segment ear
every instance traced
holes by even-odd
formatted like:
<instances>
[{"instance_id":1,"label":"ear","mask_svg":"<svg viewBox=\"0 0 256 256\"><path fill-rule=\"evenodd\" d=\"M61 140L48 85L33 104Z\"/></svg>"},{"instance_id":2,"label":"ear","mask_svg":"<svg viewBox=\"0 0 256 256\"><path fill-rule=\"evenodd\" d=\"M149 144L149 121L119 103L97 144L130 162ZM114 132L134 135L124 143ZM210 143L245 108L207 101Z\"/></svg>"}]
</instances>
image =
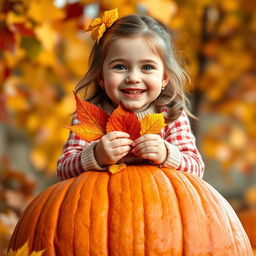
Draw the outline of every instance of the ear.
<instances>
[{"instance_id":1,"label":"ear","mask_svg":"<svg viewBox=\"0 0 256 256\"><path fill-rule=\"evenodd\" d=\"M167 74L165 73L163 77L162 84L162 88L165 88L169 81L169 78Z\"/></svg>"},{"instance_id":2,"label":"ear","mask_svg":"<svg viewBox=\"0 0 256 256\"><path fill-rule=\"evenodd\" d=\"M101 87L104 88L104 81L102 77L103 76L99 76L96 80Z\"/></svg>"}]
</instances>

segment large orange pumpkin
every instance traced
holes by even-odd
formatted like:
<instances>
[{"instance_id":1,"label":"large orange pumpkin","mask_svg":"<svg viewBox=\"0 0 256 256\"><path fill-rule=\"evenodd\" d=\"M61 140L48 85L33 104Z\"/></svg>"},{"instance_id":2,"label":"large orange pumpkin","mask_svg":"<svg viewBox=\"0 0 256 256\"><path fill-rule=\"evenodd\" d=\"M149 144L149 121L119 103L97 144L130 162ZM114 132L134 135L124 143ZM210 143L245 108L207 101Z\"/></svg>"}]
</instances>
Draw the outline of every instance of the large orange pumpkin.
<instances>
[{"instance_id":1,"label":"large orange pumpkin","mask_svg":"<svg viewBox=\"0 0 256 256\"><path fill-rule=\"evenodd\" d=\"M53 255L61 256L110 255L134 256L138 255L181 256L187 255L242 256L252 256L252 250L247 236L241 224L233 210L224 198L206 182L192 175L164 168L160 169L152 166L128 166L122 171L113 175L106 172L87 172L75 178L63 181L50 187L37 196L26 209L20 219L12 236L9 247L15 250L20 247L28 240L31 250L38 251L42 249L46 249L44 256Z\"/></svg>"}]
</instances>

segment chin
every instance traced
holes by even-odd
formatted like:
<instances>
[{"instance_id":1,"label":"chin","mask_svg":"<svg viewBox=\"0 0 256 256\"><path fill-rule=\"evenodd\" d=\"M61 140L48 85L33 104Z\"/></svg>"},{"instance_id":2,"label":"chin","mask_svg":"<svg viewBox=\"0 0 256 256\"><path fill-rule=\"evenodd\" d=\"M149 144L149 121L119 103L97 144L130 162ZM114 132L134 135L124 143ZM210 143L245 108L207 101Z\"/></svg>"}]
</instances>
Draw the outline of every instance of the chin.
<instances>
[{"instance_id":1,"label":"chin","mask_svg":"<svg viewBox=\"0 0 256 256\"><path fill-rule=\"evenodd\" d=\"M126 109L127 110L135 112L143 110L143 107L138 106L134 106L134 104L121 103L122 107Z\"/></svg>"}]
</instances>

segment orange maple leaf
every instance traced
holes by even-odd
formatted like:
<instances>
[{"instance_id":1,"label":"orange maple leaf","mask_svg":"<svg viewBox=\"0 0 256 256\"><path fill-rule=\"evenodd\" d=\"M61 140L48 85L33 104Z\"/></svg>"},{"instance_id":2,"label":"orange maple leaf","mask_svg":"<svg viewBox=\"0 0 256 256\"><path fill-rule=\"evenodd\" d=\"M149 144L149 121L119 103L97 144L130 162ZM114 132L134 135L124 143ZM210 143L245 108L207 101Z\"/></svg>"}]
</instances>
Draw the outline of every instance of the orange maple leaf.
<instances>
[{"instance_id":1,"label":"orange maple leaf","mask_svg":"<svg viewBox=\"0 0 256 256\"><path fill-rule=\"evenodd\" d=\"M136 115L136 114L130 111L126 110L120 105L113 112L109 118L106 129L108 133L112 131L122 131L127 133L130 134L130 139L133 140L137 139L140 135L141 126L137 116Z\"/></svg>"},{"instance_id":2,"label":"orange maple leaf","mask_svg":"<svg viewBox=\"0 0 256 256\"><path fill-rule=\"evenodd\" d=\"M97 106L86 101L82 100L74 93L76 101L76 112L78 119L81 123L85 123L87 124L99 126L100 129L104 132L105 132L106 124L108 120L109 116L102 108L97 107Z\"/></svg>"},{"instance_id":3,"label":"orange maple leaf","mask_svg":"<svg viewBox=\"0 0 256 256\"><path fill-rule=\"evenodd\" d=\"M158 114L149 114L144 117L140 122L141 124L141 128L140 135L149 134L158 134L161 130L163 128L167 125L166 124L164 121L164 114L162 113Z\"/></svg>"},{"instance_id":4,"label":"orange maple leaf","mask_svg":"<svg viewBox=\"0 0 256 256\"><path fill-rule=\"evenodd\" d=\"M83 139L87 141L90 141L98 139L102 137L106 132L106 127L107 121L109 117L107 113L102 109L93 104L90 103L80 99L75 93L74 93L76 101L76 112L78 120L82 123L76 125L67 127L69 129L74 132Z\"/></svg>"},{"instance_id":5,"label":"orange maple leaf","mask_svg":"<svg viewBox=\"0 0 256 256\"><path fill-rule=\"evenodd\" d=\"M72 131L82 139L83 139L86 141L91 141L96 140L102 137L105 133L104 134L100 128L99 130L99 127L95 125L89 125L86 123L83 123L72 126L66 128L70 129Z\"/></svg>"}]
</instances>

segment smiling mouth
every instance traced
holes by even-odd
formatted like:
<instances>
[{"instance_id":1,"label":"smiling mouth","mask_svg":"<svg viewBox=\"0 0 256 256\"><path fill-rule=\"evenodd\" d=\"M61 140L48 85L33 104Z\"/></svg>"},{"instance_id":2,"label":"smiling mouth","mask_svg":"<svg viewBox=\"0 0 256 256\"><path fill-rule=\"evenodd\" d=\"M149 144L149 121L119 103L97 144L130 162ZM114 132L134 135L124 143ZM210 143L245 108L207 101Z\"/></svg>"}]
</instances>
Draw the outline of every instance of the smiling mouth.
<instances>
[{"instance_id":1,"label":"smiling mouth","mask_svg":"<svg viewBox=\"0 0 256 256\"><path fill-rule=\"evenodd\" d=\"M122 92L128 94L140 94L146 91L147 90L138 89L134 89L128 88L130 89L121 89Z\"/></svg>"}]
</instances>

